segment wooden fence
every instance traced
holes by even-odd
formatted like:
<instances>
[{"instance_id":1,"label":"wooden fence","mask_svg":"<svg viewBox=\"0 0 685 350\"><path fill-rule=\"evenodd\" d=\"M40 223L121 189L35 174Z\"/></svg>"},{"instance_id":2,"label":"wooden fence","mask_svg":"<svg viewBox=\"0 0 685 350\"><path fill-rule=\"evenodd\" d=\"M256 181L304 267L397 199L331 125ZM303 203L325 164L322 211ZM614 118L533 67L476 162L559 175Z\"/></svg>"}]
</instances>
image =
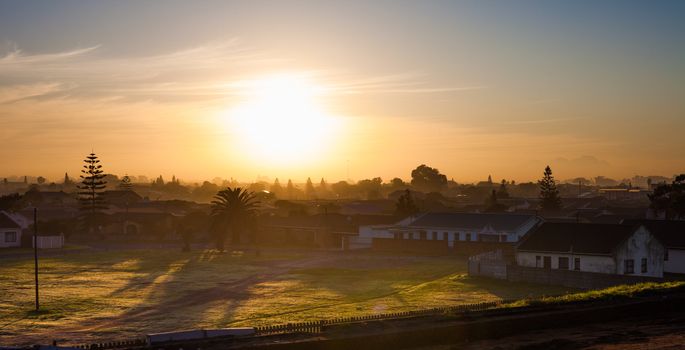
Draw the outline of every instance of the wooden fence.
<instances>
[{"instance_id":1,"label":"wooden fence","mask_svg":"<svg viewBox=\"0 0 685 350\"><path fill-rule=\"evenodd\" d=\"M324 332L328 326L352 324L376 321L389 320L394 320L406 318L435 316L455 314L464 314L470 312L487 310L507 302L505 301L495 301L491 302L487 302L468 304L411 311L350 317L295 323L276 325L255 327L256 336L281 334L310 333L314 334ZM95 350L144 347L148 345L144 338L128 340L88 344L73 346L75 348L89 350Z\"/></svg>"},{"instance_id":2,"label":"wooden fence","mask_svg":"<svg viewBox=\"0 0 685 350\"><path fill-rule=\"evenodd\" d=\"M447 314L465 313L475 311L481 311L495 307L503 303L505 301L495 301L491 302L487 302L435 308L420 310L359 316L298 323L291 323L279 325L255 327L257 335L297 333L320 333L324 331L327 326L340 325L359 323L384 320L393 320L407 318L426 316L435 316Z\"/></svg>"}]
</instances>

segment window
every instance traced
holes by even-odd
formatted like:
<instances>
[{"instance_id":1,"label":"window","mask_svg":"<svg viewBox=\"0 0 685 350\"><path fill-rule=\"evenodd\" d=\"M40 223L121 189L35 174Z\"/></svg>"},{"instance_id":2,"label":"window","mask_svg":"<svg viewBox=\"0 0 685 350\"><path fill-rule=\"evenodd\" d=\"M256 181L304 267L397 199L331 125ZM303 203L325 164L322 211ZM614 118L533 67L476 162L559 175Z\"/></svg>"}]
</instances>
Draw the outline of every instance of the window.
<instances>
[{"instance_id":1,"label":"window","mask_svg":"<svg viewBox=\"0 0 685 350\"><path fill-rule=\"evenodd\" d=\"M414 239L414 234L415 233L412 232L408 233L408 239Z\"/></svg>"},{"instance_id":2,"label":"window","mask_svg":"<svg viewBox=\"0 0 685 350\"><path fill-rule=\"evenodd\" d=\"M505 235L500 235L500 242L507 242L507 236Z\"/></svg>"},{"instance_id":3,"label":"window","mask_svg":"<svg viewBox=\"0 0 685 350\"><path fill-rule=\"evenodd\" d=\"M465 240L467 241L471 241L471 235L470 233L466 233L466 235Z\"/></svg>"},{"instance_id":4,"label":"window","mask_svg":"<svg viewBox=\"0 0 685 350\"><path fill-rule=\"evenodd\" d=\"M546 269L551 269L551 260L552 262L551 256L544 256L543 259L543 267Z\"/></svg>"},{"instance_id":5,"label":"window","mask_svg":"<svg viewBox=\"0 0 685 350\"><path fill-rule=\"evenodd\" d=\"M580 271L580 258L576 257L575 259L574 257L574 270L579 271Z\"/></svg>"},{"instance_id":6,"label":"window","mask_svg":"<svg viewBox=\"0 0 685 350\"><path fill-rule=\"evenodd\" d=\"M668 261L669 257L668 253L668 249L664 249L664 261Z\"/></svg>"},{"instance_id":7,"label":"window","mask_svg":"<svg viewBox=\"0 0 685 350\"><path fill-rule=\"evenodd\" d=\"M569 269L569 258L567 257L559 257L558 260L558 269L567 270Z\"/></svg>"},{"instance_id":8,"label":"window","mask_svg":"<svg viewBox=\"0 0 685 350\"><path fill-rule=\"evenodd\" d=\"M536 256L536 260L535 267L541 267L541 256Z\"/></svg>"},{"instance_id":9,"label":"window","mask_svg":"<svg viewBox=\"0 0 685 350\"><path fill-rule=\"evenodd\" d=\"M6 232L5 235L5 242L8 243L12 243L17 242L17 233L15 232Z\"/></svg>"},{"instance_id":10,"label":"window","mask_svg":"<svg viewBox=\"0 0 685 350\"><path fill-rule=\"evenodd\" d=\"M426 240L427 238L427 232L423 231L420 231L420 239L422 240Z\"/></svg>"},{"instance_id":11,"label":"window","mask_svg":"<svg viewBox=\"0 0 685 350\"><path fill-rule=\"evenodd\" d=\"M442 240L448 240L448 232L443 232L442 236Z\"/></svg>"},{"instance_id":12,"label":"window","mask_svg":"<svg viewBox=\"0 0 685 350\"><path fill-rule=\"evenodd\" d=\"M432 240L437 240L438 238L437 239L438 235L438 232L434 231L432 233Z\"/></svg>"},{"instance_id":13,"label":"window","mask_svg":"<svg viewBox=\"0 0 685 350\"><path fill-rule=\"evenodd\" d=\"M641 273L647 273L647 260L646 258L642 258L641 261Z\"/></svg>"},{"instance_id":14,"label":"window","mask_svg":"<svg viewBox=\"0 0 685 350\"><path fill-rule=\"evenodd\" d=\"M634 272L634 260L632 259L627 259L625 260L624 261L624 274L633 274Z\"/></svg>"}]
</instances>

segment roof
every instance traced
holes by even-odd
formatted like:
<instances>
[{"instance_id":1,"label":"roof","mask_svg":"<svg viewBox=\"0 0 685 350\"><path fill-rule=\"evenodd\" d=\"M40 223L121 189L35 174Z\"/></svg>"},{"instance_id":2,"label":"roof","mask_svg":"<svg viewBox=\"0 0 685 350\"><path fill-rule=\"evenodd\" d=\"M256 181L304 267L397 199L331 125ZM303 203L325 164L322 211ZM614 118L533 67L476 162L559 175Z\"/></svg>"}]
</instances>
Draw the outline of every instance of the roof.
<instances>
[{"instance_id":1,"label":"roof","mask_svg":"<svg viewBox=\"0 0 685 350\"><path fill-rule=\"evenodd\" d=\"M489 226L498 231L508 231L515 230L535 217L534 215L502 213L427 213L420 216L408 225L411 227L429 227L452 228L475 229L481 229L484 227Z\"/></svg>"},{"instance_id":2,"label":"roof","mask_svg":"<svg viewBox=\"0 0 685 350\"><path fill-rule=\"evenodd\" d=\"M342 232L358 232L358 227L362 225L389 224L396 222L398 218L388 215L353 215L331 214L318 214L316 215L308 215L284 217L274 216L263 218L262 221L265 226L316 229L326 228Z\"/></svg>"},{"instance_id":3,"label":"roof","mask_svg":"<svg viewBox=\"0 0 685 350\"><path fill-rule=\"evenodd\" d=\"M545 222L536 229L528 234L518 246L518 250L523 251L566 252L571 252L579 254L600 255L611 255L615 248L636 231L636 226L615 224L556 223L549 222Z\"/></svg>"},{"instance_id":4,"label":"roof","mask_svg":"<svg viewBox=\"0 0 685 350\"><path fill-rule=\"evenodd\" d=\"M624 220L622 223L629 226L644 225L666 248L678 248L685 249L685 221L661 220Z\"/></svg>"},{"instance_id":5,"label":"roof","mask_svg":"<svg viewBox=\"0 0 685 350\"><path fill-rule=\"evenodd\" d=\"M12 217L3 211L0 211L0 228L21 228L21 225L15 221Z\"/></svg>"}]
</instances>

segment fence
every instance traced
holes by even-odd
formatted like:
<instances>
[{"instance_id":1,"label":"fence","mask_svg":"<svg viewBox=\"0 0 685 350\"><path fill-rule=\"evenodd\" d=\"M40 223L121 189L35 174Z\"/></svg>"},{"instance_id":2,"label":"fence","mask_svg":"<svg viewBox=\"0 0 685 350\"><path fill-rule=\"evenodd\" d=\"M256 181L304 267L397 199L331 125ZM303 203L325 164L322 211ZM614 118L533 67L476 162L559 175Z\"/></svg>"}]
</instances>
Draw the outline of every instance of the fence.
<instances>
[{"instance_id":1,"label":"fence","mask_svg":"<svg viewBox=\"0 0 685 350\"><path fill-rule=\"evenodd\" d=\"M437 316L447 314L454 314L481 311L496 307L505 301L495 301L471 304L465 304L447 307L443 307L411 311L360 316L342 318L299 323L292 323L280 325L255 327L257 335L292 333L321 333L329 326L351 324L387 320L395 320L399 319L426 316Z\"/></svg>"},{"instance_id":2,"label":"fence","mask_svg":"<svg viewBox=\"0 0 685 350\"><path fill-rule=\"evenodd\" d=\"M255 335L260 336L281 334L310 333L314 334L325 332L326 328L331 326L356 324L368 322L388 320L397 320L405 318L436 316L454 314L465 314L470 312L483 311L496 307L506 301L497 301L468 304L411 311L360 316L305 322L266 326L255 327ZM89 350L95 350L144 347L148 345L145 338L129 340L87 344L72 346L75 348Z\"/></svg>"},{"instance_id":3,"label":"fence","mask_svg":"<svg viewBox=\"0 0 685 350\"><path fill-rule=\"evenodd\" d=\"M57 235L53 236L37 236L37 247L40 249L50 249L61 248L64 246L65 240L63 235ZM35 238L32 238L32 246L36 240Z\"/></svg>"}]
</instances>

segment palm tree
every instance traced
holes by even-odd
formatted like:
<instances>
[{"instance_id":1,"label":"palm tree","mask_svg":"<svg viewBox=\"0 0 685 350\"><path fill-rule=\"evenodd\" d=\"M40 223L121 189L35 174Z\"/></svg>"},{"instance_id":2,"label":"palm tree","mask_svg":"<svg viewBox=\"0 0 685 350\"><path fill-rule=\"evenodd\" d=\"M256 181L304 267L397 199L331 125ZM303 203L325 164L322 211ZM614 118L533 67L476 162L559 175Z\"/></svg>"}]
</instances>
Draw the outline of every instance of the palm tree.
<instances>
[{"instance_id":1,"label":"palm tree","mask_svg":"<svg viewBox=\"0 0 685 350\"><path fill-rule=\"evenodd\" d=\"M212 210L211 214L212 220L212 231L215 235L216 241L216 248L222 252L224 249L225 236L230 231L233 242L238 242L240 235L239 230L249 226L256 216L259 203L255 198L255 194L239 187L231 189L229 186L227 189L220 191L214 196L215 200L212 201Z\"/></svg>"}]
</instances>

